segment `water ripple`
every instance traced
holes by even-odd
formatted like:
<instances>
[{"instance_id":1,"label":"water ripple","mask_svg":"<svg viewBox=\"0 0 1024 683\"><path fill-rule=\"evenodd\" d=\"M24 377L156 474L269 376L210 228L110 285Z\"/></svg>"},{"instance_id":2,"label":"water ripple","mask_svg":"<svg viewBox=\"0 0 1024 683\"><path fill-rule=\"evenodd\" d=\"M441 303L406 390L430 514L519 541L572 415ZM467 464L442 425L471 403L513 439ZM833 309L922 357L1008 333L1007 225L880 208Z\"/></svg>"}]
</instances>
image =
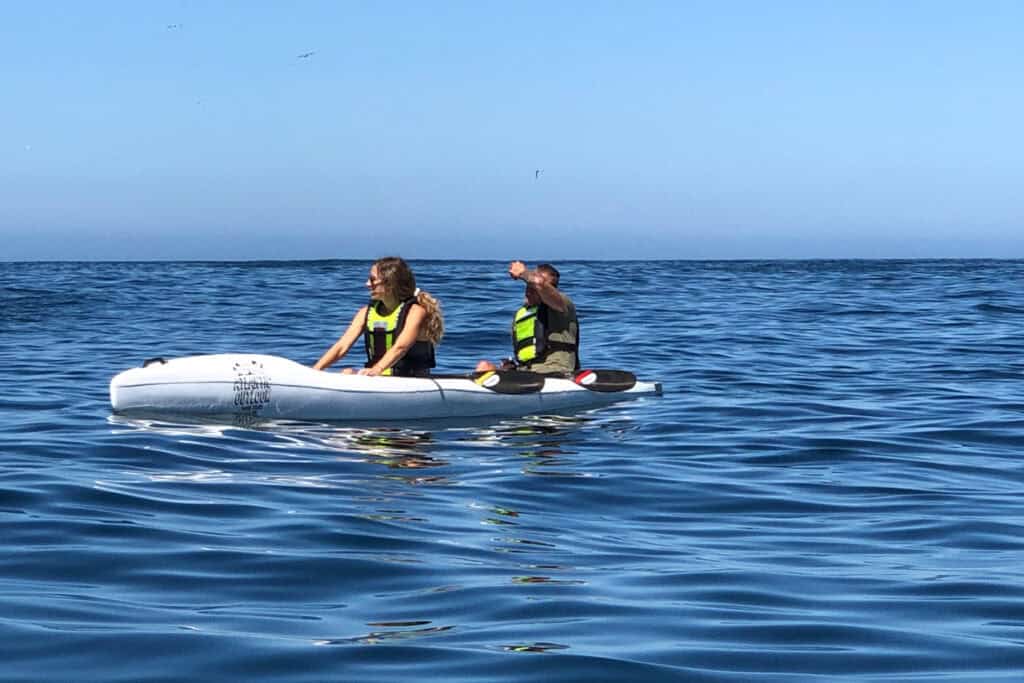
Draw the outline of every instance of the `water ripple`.
<instances>
[{"instance_id":1,"label":"water ripple","mask_svg":"<svg viewBox=\"0 0 1024 683\"><path fill-rule=\"evenodd\" d=\"M181 420L111 416L105 392L111 375L148 357L231 351L271 352L311 364L363 303L366 262L312 262L109 264L0 264L0 356L6 381L0 404L0 634L5 638L3 680L394 680L404 678L479 681L1016 681L1024 667L1024 467L1022 463L1024 262L892 261L559 263L584 321L585 364L628 368L665 384L665 396L573 415L395 425ZM506 355L508 316L521 293L497 262L414 263L420 284L443 300L448 332L440 353L441 371L463 371L480 359Z\"/></svg>"}]
</instances>

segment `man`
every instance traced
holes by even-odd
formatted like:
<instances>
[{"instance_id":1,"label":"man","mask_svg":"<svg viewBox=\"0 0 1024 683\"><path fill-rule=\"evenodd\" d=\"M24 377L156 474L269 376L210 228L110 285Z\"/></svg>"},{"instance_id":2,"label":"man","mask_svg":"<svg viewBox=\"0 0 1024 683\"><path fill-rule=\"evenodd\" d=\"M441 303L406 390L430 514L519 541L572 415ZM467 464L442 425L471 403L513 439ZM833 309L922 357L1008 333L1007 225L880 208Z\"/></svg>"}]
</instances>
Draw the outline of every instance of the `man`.
<instances>
[{"instance_id":1,"label":"man","mask_svg":"<svg viewBox=\"0 0 1024 683\"><path fill-rule=\"evenodd\" d=\"M512 326L514 357L503 362L502 369L514 368L547 374L570 374L579 369L578 349L579 327L575 307L570 297L558 289L559 273L551 264L541 264L531 271L522 261L515 261L510 264L508 272L511 277L526 282L524 305L515 313ZM495 366L487 361L479 361L476 371L494 370Z\"/></svg>"}]
</instances>

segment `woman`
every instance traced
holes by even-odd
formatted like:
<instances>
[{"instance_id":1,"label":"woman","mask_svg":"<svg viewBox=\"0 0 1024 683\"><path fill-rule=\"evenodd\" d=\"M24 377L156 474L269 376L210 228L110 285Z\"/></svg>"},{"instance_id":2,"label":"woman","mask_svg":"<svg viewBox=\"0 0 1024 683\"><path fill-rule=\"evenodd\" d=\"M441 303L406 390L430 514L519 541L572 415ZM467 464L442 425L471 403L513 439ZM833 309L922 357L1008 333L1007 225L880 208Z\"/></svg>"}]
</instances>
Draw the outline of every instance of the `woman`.
<instances>
[{"instance_id":1,"label":"woman","mask_svg":"<svg viewBox=\"0 0 1024 683\"><path fill-rule=\"evenodd\" d=\"M358 374L367 375L427 376L434 365L434 348L443 337L443 319L438 300L416 287L414 275L406 262L399 257L386 257L376 261L371 268L366 284L370 294L370 303L356 312L347 330L313 367L318 370L325 369L344 356L362 334L368 361ZM351 368L342 372L351 373Z\"/></svg>"}]
</instances>

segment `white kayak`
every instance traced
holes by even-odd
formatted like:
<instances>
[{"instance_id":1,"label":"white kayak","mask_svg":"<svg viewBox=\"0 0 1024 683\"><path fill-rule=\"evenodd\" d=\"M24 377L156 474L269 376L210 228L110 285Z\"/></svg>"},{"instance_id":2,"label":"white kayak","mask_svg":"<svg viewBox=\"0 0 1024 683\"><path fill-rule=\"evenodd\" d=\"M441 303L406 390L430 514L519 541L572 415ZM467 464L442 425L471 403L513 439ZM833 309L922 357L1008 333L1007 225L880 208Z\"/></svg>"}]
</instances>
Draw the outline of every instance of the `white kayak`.
<instances>
[{"instance_id":1,"label":"white kayak","mask_svg":"<svg viewBox=\"0 0 1024 683\"><path fill-rule=\"evenodd\" d=\"M559 413L595 407L639 397L662 394L661 383L637 381L631 374L621 371L586 371L569 380L515 371L456 376L437 376L425 378L346 375L336 371L319 371L279 356L249 354L220 354L149 360L142 366L119 373L110 382L110 400L114 412L201 416L228 415L307 420L406 420L471 417L499 417Z\"/></svg>"}]
</instances>

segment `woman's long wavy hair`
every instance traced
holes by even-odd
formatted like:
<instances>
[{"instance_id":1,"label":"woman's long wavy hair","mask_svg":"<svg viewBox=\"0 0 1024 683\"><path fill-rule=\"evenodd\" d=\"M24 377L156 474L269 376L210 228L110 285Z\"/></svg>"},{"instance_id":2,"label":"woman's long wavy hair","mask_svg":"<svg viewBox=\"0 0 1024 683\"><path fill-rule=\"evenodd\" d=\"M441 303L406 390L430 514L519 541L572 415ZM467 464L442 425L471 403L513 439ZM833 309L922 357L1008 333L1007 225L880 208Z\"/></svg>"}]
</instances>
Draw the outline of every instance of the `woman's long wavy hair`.
<instances>
[{"instance_id":1,"label":"woman's long wavy hair","mask_svg":"<svg viewBox=\"0 0 1024 683\"><path fill-rule=\"evenodd\" d=\"M428 340L435 345L439 344L444 334L444 325L440 302L424 290L417 291L415 277L411 269L401 257L385 257L377 260L374 264L377 271L377 276L382 282L385 288L397 298L402 301L415 297L416 302L426 310L427 317L424 323L424 333Z\"/></svg>"}]
</instances>

